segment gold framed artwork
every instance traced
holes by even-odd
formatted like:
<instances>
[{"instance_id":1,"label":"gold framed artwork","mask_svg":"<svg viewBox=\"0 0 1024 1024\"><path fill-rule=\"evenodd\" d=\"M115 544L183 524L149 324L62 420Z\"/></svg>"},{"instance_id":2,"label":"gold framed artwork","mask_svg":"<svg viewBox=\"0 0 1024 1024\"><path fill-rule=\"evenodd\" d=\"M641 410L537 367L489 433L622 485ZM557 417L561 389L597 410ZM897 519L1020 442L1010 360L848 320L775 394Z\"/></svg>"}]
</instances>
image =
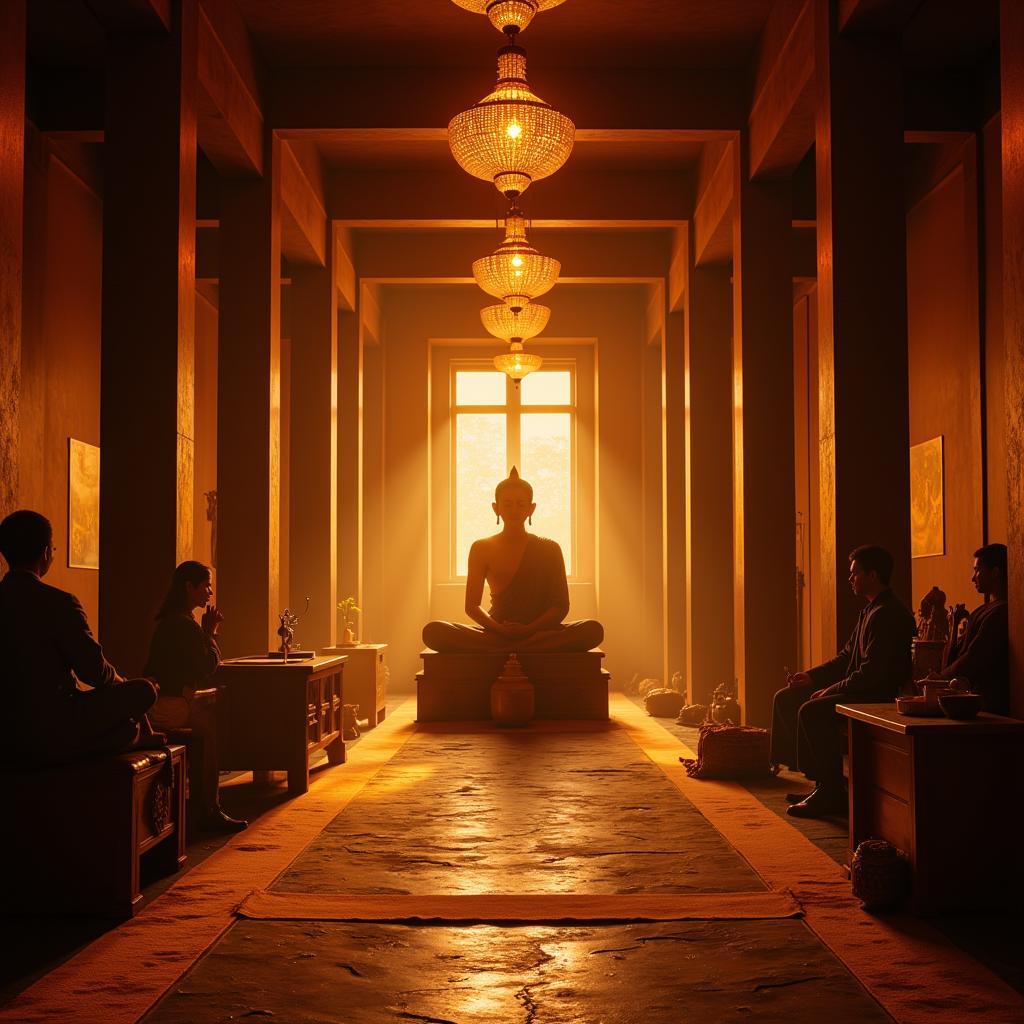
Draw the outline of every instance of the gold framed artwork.
<instances>
[{"instance_id":1,"label":"gold framed artwork","mask_svg":"<svg viewBox=\"0 0 1024 1024\"><path fill-rule=\"evenodd\" d=\"M945 555L944 517L944 456L943 435L910 447L911 541L912 558Z\"/></svg>"},{"instance_id":2,"label":"gold framed artwork","mask_svg":"<svg viewBox=\"0 0 1024 1024\"><path fill-rule=\"evenodd\" d=\"M100 448L69 437L68 518L68 568L99 569L100 461Z\"/></svg>"}]
</instances>

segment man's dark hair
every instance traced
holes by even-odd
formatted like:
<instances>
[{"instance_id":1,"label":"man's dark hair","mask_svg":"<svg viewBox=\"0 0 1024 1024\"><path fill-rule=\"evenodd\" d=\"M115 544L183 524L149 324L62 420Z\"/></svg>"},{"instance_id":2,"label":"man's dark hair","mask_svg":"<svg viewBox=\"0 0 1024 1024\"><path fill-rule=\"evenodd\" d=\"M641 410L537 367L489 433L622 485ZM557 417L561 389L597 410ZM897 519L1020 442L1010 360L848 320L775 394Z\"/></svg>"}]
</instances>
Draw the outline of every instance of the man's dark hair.
<instances>
[{"instance_id":1,"label":"man's dark hair","mask_svg":"<svg viewBox=\"0 0 1024 1024\"><path fill-rule=\"evenodd\" d=\"M1006 579L1008 562L1006 545L999 543L992 543L983 546L974 552L974 557L985 567L991 569L999 568L1004 579Z\"/></svg>"},{"instance_id":2,"label":"man's dark hair","mask_svg":"<svg viewBox=\"0 0 1024 1024\"><path fill-rule=\"evenodd\" d=\"M878 545L862 545L853 550L848 557L850 562L856 562L864 572L874 571L883 585L889 586L894 565L894 559L890 552Z\"/></svg>"},{"instance_id":3,"label":"man's dark hair","mask_svg":"<svg viewBox=\"0 0 1024 1024\"><path fill-rule=\"evenodd\" d=\"M48 519L35 511L24 509L9 514L0 524L0 551L10 568L17 569L35 564L52 541L52 528Z\"/></svg>"}]
</instances>

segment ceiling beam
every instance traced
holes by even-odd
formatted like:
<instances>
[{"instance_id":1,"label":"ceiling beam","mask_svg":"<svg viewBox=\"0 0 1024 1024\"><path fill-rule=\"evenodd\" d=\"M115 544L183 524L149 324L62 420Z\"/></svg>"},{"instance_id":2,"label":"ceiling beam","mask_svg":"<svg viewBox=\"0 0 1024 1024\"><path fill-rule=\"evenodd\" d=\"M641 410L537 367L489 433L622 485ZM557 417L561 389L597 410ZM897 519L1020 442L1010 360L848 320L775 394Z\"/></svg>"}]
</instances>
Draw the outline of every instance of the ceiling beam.
<instances>
[{"instance_id":1,"label":"ceiling beam","mask_svg":"<svg viewBox=\"0 0 1024 1024\"><path fill-rule=\"evenodd\" d=\"M470 178L453 163L447 168L401 171L367 170L330 173L327 185L327 207L330 218L347 222L462 221L489 225L505 215L505 202L492 185ZM692 211L693 176L678 172L604 171L568 166L555 175L529 188L522 200L524 209L534 222L555 221L561 223L635 221L679 222L688 219Z\"/></svg>"},{"instance_id":2,"label":"ceiling beam","mask_svg":"<svg viewBox=\"0 0 1024 1024\"><path fill-rule=\"evenodd\" d=\"M688 223L673 229L669 265L667 301L669 312L681 311L686 291L689 286L688 278L689 264L689 239L691 227Z\"/></svg>"},{"instance_id":3,"label":"ceiling beam","mask_svg":"<svg viewBox=\"0 0 1024 1024\"><path fill-rule=\"evenodd\" d=\"M281 197L282 203L281 236L282 255L292 263L325 266L327 219L323 196L315 187L287 141L281 141Z\"/></svg>"},{"instance_id":4,"label":"ceiling beam","mask_svg":"<svg viewBox=\"0 0 1024 1024\"><path fill-rule=\"evenodd\" d=\"M171 24L171 0L90 0L88 6L90 11L108 31L126 32L149 31L169 31Z\"/></svg>"},{"instance_id":5,"label":"ceiling beam","mask_svg":"<svg viewBox=\"0 0 1024 1024\"><path fill-rule=\"evenodd\" d=\"M244 75L241 69L253 66L255 61L246 32L219 32L203 6L199 17L198 98L198 141L201 149L220 172L227 175L261 174L263 169L264 126L261 105L250 76Z\"/></svg>"},{"instance_id":6,"label":"ceiling beam","mask_svg":"<svg viewBox=\"0 0 1024 1024\"><path fill-rule=\"evenodd\" d=\"M26 116L42 133L103 133L106 81L103 69L71 70L29 67Z\"/></svg>"},{"instance_id":7,"label":"ceiling beam","mask_svg":"<svg viewBox=\"0 0 1024 1024\"><path fill-rule=\"evenodd\" d=\"M735 141L714 149L708 146L706 162L702 161L701 180L693 218L695 264L699 266L728 262L732 255L732 225L735 191L736 160L735 155Z\"/></svg>"},{"instance_id":8,"label":"ceiling beam","mask_svg":"<svg viewBox=\"0 0 1024 1024\"><path fill-rule=\"evenodd\" d=\"M841 32L898 33L907 25L921 5L921 0L838 0L838 24Z\"/></svg>"},{"instance_id":9,"label":"ceiling beam","mask_svg":"<svg viewBox=\"0 0 1024 1024\"><path fill-rule=\"evenodd\" d=\"M361 344L366 344L378 346L383 342L383 324L380 301L380 285L374 282L362 281L360 285L358 310L360 339Z\"/></svg>"},{"instance_id":10,"label":"ceiling beam","mask_svg":"<svg viewBox=\"0 0 1024 1024\"><path fill-rule=\"evenodd\" d=\"M794 279L815 279L817 275L817 253L816 224L794 223L791 238L792 275Z\"/></svg>"},{"instance_id":11,"label":"ceiling beam","mask_svg":"<svg viewBox=\"0 0 1024 1024\"><path fill-rule=\"evenodd\" d=\"M355 234L355 261L360 277L385 279L442 278L455 280L472 279L471 270L473 261L492 252L501 240L501 231L488 230L392 232L362 231ZM530 240L543 254L560 260L563 277L584 278L664 277L668 270L671 232L667 229L628 232L596 231L533 230Z\"/></svg>"},{"instance_id":12,"label":"ceiling beam","mask_svg":"<svg viewBox=\"0 0 1024 1024\"><path fill-rule=\"evenodd\" d=\"M333 266L334 285L339 308L351 311L355 311L357 296L357 278L353 256L354 244L352 230L347 226L336 222L331 224L331 242L334 251Z\"/></svg>"},{"instance_id":13,"label":"ceiling beam","mask_svg":"<svg viewBox=\"0 0 1024 1024\"><path fill-rule=\"evenodd\" d=\"M979 109L980 82L973 70L929 69L914 69L903 72L903 89L904 121L907 141L921 141L921 135L935 134L938 142L950 132L973 132L981 128L982 122Z\"/></svg>"},{"instance_id":14,"label":"ceiling beam","mask_svg":"<svg viewBox=\"0 0 1024 1024\"><path fill-rule=\"evenodd\" d=\"M469 107L491 89L493 80L477 70L462 68L367 68L345 69L278 69L271 81L268 121L277 130L349 128L444 128L455 114ZM549 68L536 72L536 87L548 102L571 117L579 129L683 129L707 135L737 130L745 121L744 77L731 71L615 69L579 71Z\"/></svg>"},{"instance_id":15,"label":"ceiling beam","mask_svg":"<svg viewBox=\"0 0 1024 1024\"><path fill-rule=\"evenodd\" d=\"M766 28L757 60L759 87L752 104L749 119L750 174L752 178L775 178L790 176L814 143L814 45L812 0L806 0L798 7L782 3L773 9L773 17L787 16L792 21L787 25L771 25Z\"/></svg>"}]
</instances>

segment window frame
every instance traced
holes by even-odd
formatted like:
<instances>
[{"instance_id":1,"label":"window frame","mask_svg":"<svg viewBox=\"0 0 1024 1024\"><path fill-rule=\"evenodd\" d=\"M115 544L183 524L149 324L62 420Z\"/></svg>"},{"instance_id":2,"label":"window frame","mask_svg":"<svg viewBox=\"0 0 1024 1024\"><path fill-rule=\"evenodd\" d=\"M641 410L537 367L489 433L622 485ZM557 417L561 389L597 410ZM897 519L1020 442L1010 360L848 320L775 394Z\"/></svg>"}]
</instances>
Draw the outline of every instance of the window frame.
<instances>
[{"instance_id":1,"label":"window frame","mask_svg":"<svg viewBox=\"0 0 1024 1024\"><path fill-rule=\"evenodd\" d=\"M467 576L458 574L457 563L457 476L458 418L459 414L488 413L502 413L506 420L506 462L509 466L522 464L521 419L523 415L550 413L568 414L570 418L569 440L570 456L570 556L567 560L567 578L569 582L579 581L580 551L579 506L580 498L578 365L575 356L545 357L543 369L536 372L568 371L570 375L569 403L563 404L522 405L521 390L510 378L505 378L505 400L503 405L458 404L456 382L458 372L479 371L497 372L491 359L453 355L448 359L448 385L449 465L453 468L449 475L448 502L449 513L447 582L463 584Z\"/></svg>"}]
</instances>

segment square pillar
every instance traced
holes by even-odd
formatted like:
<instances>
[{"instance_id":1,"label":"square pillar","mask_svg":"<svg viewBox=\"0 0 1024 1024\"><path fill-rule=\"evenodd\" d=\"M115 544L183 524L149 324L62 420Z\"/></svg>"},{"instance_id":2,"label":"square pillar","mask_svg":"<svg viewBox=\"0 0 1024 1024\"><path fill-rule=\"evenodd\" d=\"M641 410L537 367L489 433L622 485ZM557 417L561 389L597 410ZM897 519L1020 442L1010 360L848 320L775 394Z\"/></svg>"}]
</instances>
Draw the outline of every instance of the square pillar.
<instances>
[{"instance_id":1,"label":"square pillar","mask_svg":"<svg viewBox=\"0 0 1024 1024\"><path fill-rule=\"evenodd\" d=\"M227 656L265 653L276 646L280 597L281 445L281 301L280 140L270 131L267 136L263 178L224 180L221 195L218 403L218 552L217 601L225 616L221 646Z\"/></svg>"},{"instance_id":2,"label":"square pillar","mask_svg":"<svg viewBox=\"0 0 1024 1024\"><path fill-rule=\"evenodd\" d=\"M664 651L664 679L667 687L674 672L679 671L687 678L687 548L685 532L680 528L685 519L687 462L685 418L685 320L683 312L667 313L662 351L663 406L662 441L662 524Z\"/></svg>"},{"instance_id":3,"label":"square pillar","mask_svg":"<svg viewBox=\"0 0 1024 1024\"><path fill-rule=\"evenodd\" d=\"M291 376L290 475L292 495L290 503L290 599L294 609L302 610L308 595L311 604L300 624L299 637L303 646L318 649L337 643L338 433L338 355L336 301L329 246L326 267L296 267L292 272L291 299Z\"/></svg>"},{"instance_id":4,"label":"square pillar","mask_svg":"<svg viewBox=\"0 0 1024 1024\"><path fill-rule=\"evenodd\" d=\"M732 376L733 448L733 563L734 653L740 700L746 724L768 726L773 693L784 684L784 667L794 668L796 653L795 477L793 409L792 276L788 255L791 236L791 200L788 182L749 181L745 136L737 147L733 249L734 262Z\"/></svg>"},{"instance_id":5,"label":"square pillar","mask_svg":"<svg viewBox=\"0 0 1024 1024\"><path fill-rule=\"evenodd\" d=\"M363 629L366 623L363 577L363 446L364 428L363 405L364 343L357 313L339 309L338 342L338 508L337 587L339 598L353 596L364 614L355 616L356 635L365 640ZM381 610L377 608L378 622Z\"/></svg>"},{"instance_id":6,"label":"square pillar","mask_svg":"<svg viewBox=\"0 0 1024 1024\"><path fill-rule=\"evenodd\" d=\"M19 492L19 413L22 319L26 42L26 0L7 0L0 8L0 519L17 508Z\"/></svg>"},{"instance_id":7,"label":"square pillar","mask_svg":"<svg viewBox=\"0 0 1024 1024\"><path fill-rule=\"evenodd\" d=\"M1003 311L1006 352L1006 443L1007 447L1009 600L1010 707L1012 716L1024 718L1024 392L1024 8L1015 0L1002 0L1000 8L1001 124L1003 228Z\"/></svg>"},{"instance_id":8,"label":"square pillar","mask_svg":"<svg viewBox=\"0 0 1024 1024\"><path fill-rule=\"evenodd\" d=\"M817 241L818 257L819 425L822 651L827 656L845 643L862 605L847 586L848 553L859 544L876 543L888 549L895 558L893 589L910 608L909 400L906 277L906 217L903 178L904 131L898 43L894 38L839 35L835 0L815 0Z\"/></svg>"},{"instance_id":9,"label":"square pillar","mask_svg":"<svg viewBox=\"0 0 1024 1024\"><path fill-rule=\"evenodd\" d=\"M665 663L665 586L663 551L663 425L664 415L663 367L664 329L654 340L646 342L642 350L643 370L642 393L642 504L643 610L640 627L642 631L642 676L661 677L668 667ZM670 680L662 677L662 686L668 686Z\"/></svg>"},{"instance_id":10,"label":"square pillar","mask_svg":"<svg viewBox=\"0 0 1024 1024\"><path fill-rule=\"evenodd\" d=\"M101 488L99 628L107 653L122 672L135 674L144 666L155 613L177 562L192 555L193 517L197 33L197 0L180 0L174 4L171 32L146 34L114 33L108 39L108 69L104 153L103 251L101 345Z\"/></svg>"},{"instance_id":11,"label":"square pillar","mask_svg":"<svg viewBox=\"0 0 1024 1024\"><path fill-rule=\"evenodd\" d=\"M732 428L732 282L728 266L695 266L691 231L690 262L685 300L686 456L685 540L687 693L689 702L708 704L715 686L734 679L733 641Z\"/></svg>"}]
</instances>

